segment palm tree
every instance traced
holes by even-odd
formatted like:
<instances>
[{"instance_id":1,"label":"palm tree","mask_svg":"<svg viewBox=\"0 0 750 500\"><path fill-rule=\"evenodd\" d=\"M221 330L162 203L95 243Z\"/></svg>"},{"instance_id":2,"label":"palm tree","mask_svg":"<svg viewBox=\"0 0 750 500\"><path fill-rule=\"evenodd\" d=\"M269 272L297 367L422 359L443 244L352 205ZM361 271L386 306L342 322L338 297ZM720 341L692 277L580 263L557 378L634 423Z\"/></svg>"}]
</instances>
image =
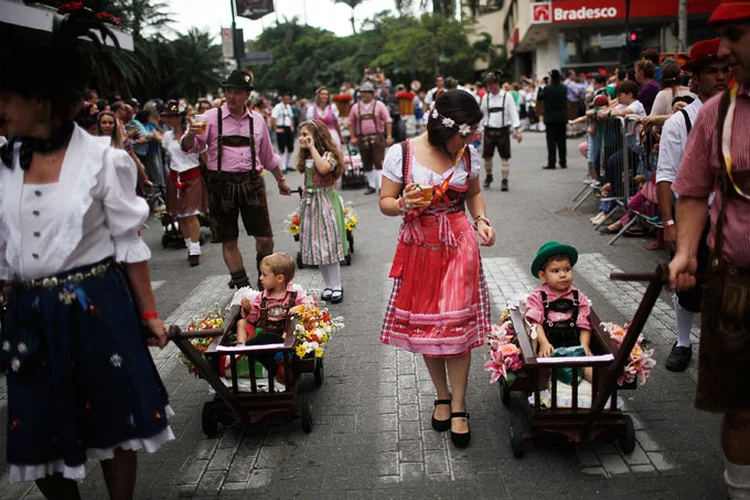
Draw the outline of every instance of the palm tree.
<instances>
[{"instance_id":1,"label":"palm tree","mask_svg":"<svg viewBox=\"0 0 750 500\"><path fill-rule=\"evenodd\" d=\"M352 16L350 19L352 27L353 33L356 33L355 21L354 12L355 8L366 0L334 0L334 3L343 3L349 6L352 10Z\"/></svg>"},{"instance_id":2,"label":"palm tree","mask_svg":"<svg viewBox=\"0 0 750 500\"><path fill-rule=\"evenodd\" d=\"M136 38L142 38L144 30L162 31L173 23L172 14L165 9L169 8L168 2L148 0L111 0L107 3L112 3L119 6L125 13L124 24L131 29L132 34Z\"/></svg>"},{"instance_id":3,"label":"palm tree","mask_svg":"<svg viewBox=\"0 0 750 500\"><path fill-rule=\"evenodd\" d=\"M219 87L225 68L221 46L213 43L211 35L192 27L186 34L180 36L171 43L171 52L168 64L171 68L169 80L171 84L170 88L164 91L173 97L185 97L192 100L199 96L213 91Z\"/></svg>"}]
</instances>

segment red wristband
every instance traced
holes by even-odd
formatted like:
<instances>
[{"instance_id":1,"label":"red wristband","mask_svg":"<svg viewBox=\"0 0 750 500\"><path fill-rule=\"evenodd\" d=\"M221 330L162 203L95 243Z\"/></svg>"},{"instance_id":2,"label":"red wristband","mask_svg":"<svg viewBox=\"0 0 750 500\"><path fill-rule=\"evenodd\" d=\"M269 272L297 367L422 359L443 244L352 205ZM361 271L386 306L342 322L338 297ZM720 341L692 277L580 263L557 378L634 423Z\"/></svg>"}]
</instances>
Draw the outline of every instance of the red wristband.
<instances>
[{"instance_id":1,"label":"red wristband","mask_svg":"<svg viewBox=\"0 0 750 500\"><path fill-rule=\"evenodd\" d=\"M158 319L158 315L157 311L153 310L151 311L146 311L141 313L140 316L141 320L143 320Z\"/></svg>"}]
</instances>

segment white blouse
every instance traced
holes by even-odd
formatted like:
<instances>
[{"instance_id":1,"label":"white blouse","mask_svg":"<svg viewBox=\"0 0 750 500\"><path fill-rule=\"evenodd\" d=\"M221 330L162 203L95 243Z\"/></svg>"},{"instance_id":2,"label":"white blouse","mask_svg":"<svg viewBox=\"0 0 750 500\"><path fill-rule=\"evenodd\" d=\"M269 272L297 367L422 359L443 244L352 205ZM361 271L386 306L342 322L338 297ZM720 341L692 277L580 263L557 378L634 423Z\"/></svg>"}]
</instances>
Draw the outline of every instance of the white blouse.
<instances>
[{"instance_id":1,"label":"white blouse","mask_svg":"<svg viewBox=\"0 0 750 500\"><path fill-rule=\"evenodd\" d=\"M150 250L140 236L140 227L149 215L148 203L135 195L137 171L133 162L125 151L108 147L111 139L104 137L93 137L76 125L64 158L58 182L50 184L24 184L24 173L19 164L19 145L14 149L12 169L0 164L0 279L5 280L15 277L35 279L57 274L111 257L121 262L140 262L150 259Z\"/></svg>"},{"instance_id":2,"label":"white blouse","mask_svg":"<svg viewBox=\"0 0 750 500\"><path fill-rule=\"evenodd\" d=\"M199 166L199 155L194 153L187 153L181 150L180 142L174 136L174 131L170 130L163 135L162 146L169 156L170 158L170 169L176 172L183 172Z\"/></svg>"},{"instance_id":3,"label":"white blouse","mask_svg":"<svg viewBox=\"0 0 750 500\"><path fill-rule=\"evenodd\" d=\"M412 155L410 169L410 179L406 183L412 182L427 185L436 185L442 182L450 173L455 171L449 185L462 188L467 184L467 170L464 164L464 159L462 158L457 167L453 167L445 172L441 175L423 166L417 162L412 149ZM390 147L386 153L383 165L383 175L387 178L397 183L402 184L402 148L399 143ZM475 147L470 145L469 147L470 155L470 179L473 179L479 175L481 168L481 157Z\"/></svg>"}]
</instances>

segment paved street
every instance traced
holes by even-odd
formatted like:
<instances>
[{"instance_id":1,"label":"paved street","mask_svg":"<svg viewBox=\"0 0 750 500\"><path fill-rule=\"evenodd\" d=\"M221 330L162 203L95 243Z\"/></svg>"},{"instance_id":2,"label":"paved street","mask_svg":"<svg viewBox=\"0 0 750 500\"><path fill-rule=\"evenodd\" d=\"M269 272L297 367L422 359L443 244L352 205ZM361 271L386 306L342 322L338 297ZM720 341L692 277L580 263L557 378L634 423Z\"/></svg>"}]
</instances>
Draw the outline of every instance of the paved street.
<instances>
[{"instance_id":1,"label":"paved street","mask_svg":"<svg viewBox=\"0 0 750 500\"><path fill-rule=\"evenodd\" d=\"M438 434L429 427L434 395L422 360L379 343L378 336L391 284L387 277L397 238L398 220L380 215L376 198L357 191L342 191L344 199L352 202L360 218L352 266L341 268L346 300L329 310L345 317L346 329L335 338L326 355L326 379L322 387L314 390L311 376L302 386L313 405L314 429L305 435L298 421L283 421L245 429L230 426L211 440L200 431L201 407L209 397L207 383L188 374L173 345L153 353L177 415L170 421L178 438L153 455L139 454L137 498L217 497L274 498L409 498L567 499L582 498L705 499L726 497L722 478L723 460L718 440L719 419L692 409L696 363L685 373L666 372L663 363L675 338L671 297L664 292L644 332L659 360L648 383L638 390L619 393L635 422L637 445L632 455L623 455L615 443L600 442L583 448L556 442L528 442L523 460L513 459L507 435L512 413L523 417L523 399L514 395L511 412L502 405L498 388L483 367L485 349L474 350L467 406L471 415L472 445L465 451L454 448L447 434ZM575 245L581 253L574 282L588 295L602 320L622 323L631 317L645 288L641 285L608 281L610 271L651 271L667 254L644 251L647 240L627 237L608 247L607 237L596 234L588 220L597 209L593 197L577 213L570 210L587 168L572 139L569 143L569 170L542 171L546 153L543 134L526 133L522 145L514 143L509 193L500 193L499 184L485 193L488 215L499 234L497 245L481 251L493 302L493 316L496 320L507 299L537 286L528 269L540 244L553 238ZM215 304L223 307L231 297L219 245L206 244L199 268L189 268L183 251L160 248L161 226L155 220L144 234L153 250L152 273L160 312L169 324L183 324ZM284 230L283 220L296 206L298 197L285 198L272 191L269 198L277 249L295 255L299 247ZM32 484L8 485L3 446L0 452L1 498L42 498ZM81 484L85 499L106 498L106 491L98 464L91 463L88 478ZM316 270L303 269L295 280L309 289L320 289L320 278ZM245 237L241 241L249 270L255 266L253 242ZM5 379L0 377L0 425L6 426ZM302 180L297 173L288 176L294 189Z\"/></svg>"}]
</instances>

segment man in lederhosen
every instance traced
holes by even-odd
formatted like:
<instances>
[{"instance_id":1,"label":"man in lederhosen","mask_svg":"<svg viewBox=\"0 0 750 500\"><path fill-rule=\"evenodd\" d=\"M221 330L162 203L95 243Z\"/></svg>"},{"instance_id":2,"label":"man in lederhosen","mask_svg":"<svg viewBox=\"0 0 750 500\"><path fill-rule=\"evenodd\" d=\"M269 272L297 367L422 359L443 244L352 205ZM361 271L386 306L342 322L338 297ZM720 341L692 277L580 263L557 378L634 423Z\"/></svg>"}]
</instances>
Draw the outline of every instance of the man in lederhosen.
<instances>
[{"instance_id":1,"label":"man in lederhosen","mask_svg":"<svg viewBox=\"0 0 750 500\"><path fill-rule=\"evenodd\" d=\"M714 195L710 213L710 230L706 241L711 252L703 286L696 408L724 415L721 440L726 463L724 476L730 498L750 498L750 134L746 133L750 125L750 0L723 0L709 19L709 25L717 29L721 40L716 56L725 59L739 85L706 101L692 128L672 190L679 195L677 202L677 251L670 265L670 285L679 291L695 287L699 244L709 212L708 197Z\"/></svg>"},{"instance_id":2,"label":"man in lederhosen","mask_svg":"<svg viewBox=\"0 0 750 500\"><path fill-rule=\"evenodd\" d=\"M251 72L234 70L226 81L222 82L226 100L225 104L204 114L205 123L193 122L182 140L181 146L186 152L201 153L208 145L208 162L205 174L209 198L209 212L216 241L222 243L223 257L231 275L230 287L241 287L250 285L238 244L238 216L241 216L247 234L253 236L256 242L256 268L264 257L273 253L274 244L266 197L265 186L261 173L263 169L270 171L277 182L281 195L290 195L291 191L281 170L279 156L274 152L264 118L261 114L249 110L246 104L253 86L253 77Z\"/></svg>"},{"instance_id":3,"label":"man in lederhosen","mask_svg":"<svg viewBox=\"0 0 750 500\"><path fill-rule=\"evenodd\" d=\"M367 81L359 88L360 100L352 108L349 115L350 142L359 149L362 160L363 169L368 182L368 186L364 194L372 194L380 189L382 172L382 167L385 154L385 148L393 143L392 134L392 120L386 106L381 102L374 99L374 86Z\"/></svg>"},{"instance_id":4,"label":"man in lederhosen","mask_svg":"<svg viewBox=\"0 0 750 500\"><path fill-rule=\"evenodd\" d=\"M510 167L511 149L510 143L511 129L513 130L514 138L520 143L522 139L520 128L521 124L515 102L512 96L501 89L501 75L492 71L487 77L487 83L488 91L480 102L480 107L484 117L482 123L484 130L483 159L486 173L484 187L488 189L493 181L492 166L494 153L497 148L502 162L501 170L502 176L501 191L508 191L508 180Z\"/></svg>"}]
</instances>

